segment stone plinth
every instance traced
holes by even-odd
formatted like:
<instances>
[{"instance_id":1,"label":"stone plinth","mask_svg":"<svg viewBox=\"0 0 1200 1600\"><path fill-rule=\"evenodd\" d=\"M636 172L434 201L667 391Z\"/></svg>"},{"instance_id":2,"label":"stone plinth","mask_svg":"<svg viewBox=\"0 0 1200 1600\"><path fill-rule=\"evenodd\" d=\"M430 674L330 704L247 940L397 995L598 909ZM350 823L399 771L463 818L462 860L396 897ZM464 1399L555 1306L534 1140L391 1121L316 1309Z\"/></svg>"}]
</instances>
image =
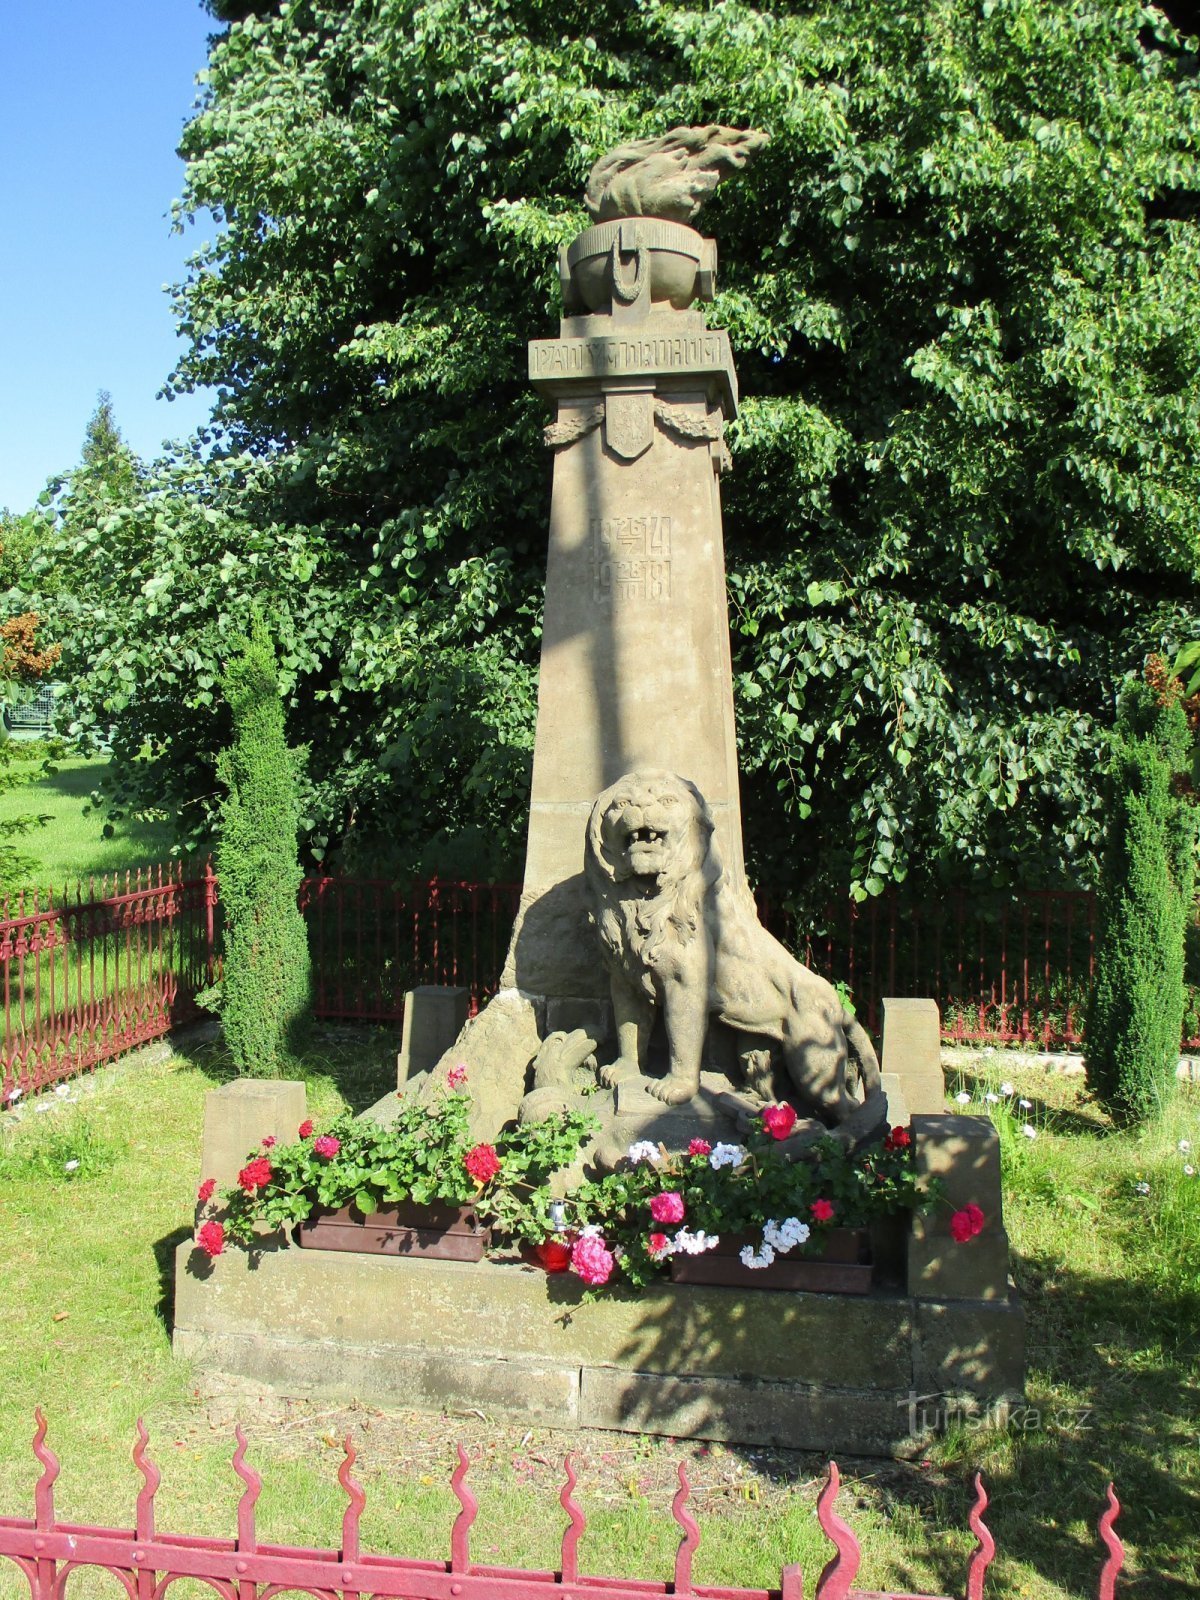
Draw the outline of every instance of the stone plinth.
<instances>
[{"instance_id":1,"label":"stone plinth","mask_svg":"<svg viewBox=\"0 0 1200 1600\"><path fill-rule=\"evenodd\" d=\"M468 987L422 985L407 992L405 998L401 1047L397 1060L397 1088L402 1089L407 1082L424 1072L430 1071L452 1045L467 1020L471 995Z\"/></svg>"},{"instance_id":2,"label":"stone plinth","mask_svg":"<svg viewBox=\"0 0 1200 1600\"><path fill-rule=\"evenodd\" d=\"M233 1185L250 1152L269 1134L281 1144L293 1142L306 1115L306 1091L303 1083L291 1080L240 1078L206 1094L201 1159L201 1176L215 1179L219 1191Z\"/></svg>"},{"instance_id":3,"label":"stone plinth","mask_svg":"<svg viewBox=\"0 0 1200 1600\"><path fill-rule=\"evenodd\" d=\"M184 1244L178 1255L174 1347L181 1356L291 1392L349 1397L432 1411L473 1408L543 1426L602 1428L861 1454L902 1453L920 1442L910 1436L910 1415L918 1397L926 1412L941 1391L967 1395L998 1419L1022 1388L1023 1317L1016 1302L920 1301L899 1293L859 1297L657 1284L637 1296L583 1303L580 1282L508 1262L470 1264L349 1255L283 1248L247 1255L232 1249L213 1262L202 1280L190 1275L191 1246Z\"/></svg>"},{"instance_id":4,"label":"stone plinth","mask_svg":"<svg viewBox=\"0 0 1200 1600\"><path fill-rule=\"evenodd\" d=\"M914 1114L941 1114L945 1109L945 1088L940 1051L940 1017L936 1001L925 998L884 998L881 1067L885 1092L888 1097L891 1123L906 1125Z\"/></svg>"}]
</instances>

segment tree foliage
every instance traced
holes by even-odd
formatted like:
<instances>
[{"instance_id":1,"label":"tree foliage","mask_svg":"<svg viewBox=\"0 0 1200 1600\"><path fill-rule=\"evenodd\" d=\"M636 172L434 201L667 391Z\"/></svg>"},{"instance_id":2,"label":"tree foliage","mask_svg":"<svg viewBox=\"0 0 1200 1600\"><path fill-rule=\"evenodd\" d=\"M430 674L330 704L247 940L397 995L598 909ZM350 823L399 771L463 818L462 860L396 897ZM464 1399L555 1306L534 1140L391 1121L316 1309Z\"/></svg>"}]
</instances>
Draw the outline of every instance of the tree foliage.
<instances>
[{"instance_id":1,"label":"tree foliage","mask_svg":"<svg viewBox=\"0 0 1200 1600\"><path fill-rule=\"evenodd\" d=\"M273 647L263 621L255 617L250 637L241 641L221 680L233 720L233 741L218 761L218 775L225 788L216 865L225 917L225 950L221 994L222 1031L239 1073L278 1077L297 1056L310 1021L311 979L306 927L297 902L302 875L297 852L298 797L296 777L303 756L287 747Z\"/></svg>"},{"instance_id":2,"label":"tree foliage","mask_svg":"<svg viewBox=\"0 0 1200 1600\"><path fill-rule=\"evenodd\" d=\"M1183 787L1190 740L1179 694L1156 694L1148 682L1135 682L1124 694L1113 739L1107 791L1108 831L1100 889L1096 970L1086 1027L1088 1079L1109 1107L1124 1120L1142 1119L1155 1111L1175 1079L1185 1006L1184 967L1186 921L1193 899L1197 811Z\"/></svg>"},{"instance_id":3,"label":"tree foliage","mask_svg":"<svg viewBox=\"0 0 1200 1600\"><path fill-rule=\"evenodd\" d=\"M580 196L591 162L620 139L711 120L767 129L769 150L703 214L721 249L720 293L710 319L730 330L747 399L734 433L726 524L748 840L760 876L867 894L918 871L932 881L1077 882L1093 874L1102 818L1092 781L1116 684L1145 651L1194 637L1200 561L1200 249L1196 56L1160 14L1132 0L807 0L699 5L680 0L292 0L287 6L220 0L203 107L183 135L189 175L181 211L213 222L176 304L190 346L174 382L219 389L217 445L162 465L135 500L69 532L71 551L116 551L116 572L78 601L70 633L88 673L79 716L118 723L124 756L148 744L169 797L192 801L211 792L214 661L256 600L274 618L294 731L312 744L309 838L414 866L427 838L486 840L477 868L517 859L531 751L549 465L538 438L545 411L523 378L524 340L555 329L558 247L586 223Z\"/></svg>"}]
</instances>

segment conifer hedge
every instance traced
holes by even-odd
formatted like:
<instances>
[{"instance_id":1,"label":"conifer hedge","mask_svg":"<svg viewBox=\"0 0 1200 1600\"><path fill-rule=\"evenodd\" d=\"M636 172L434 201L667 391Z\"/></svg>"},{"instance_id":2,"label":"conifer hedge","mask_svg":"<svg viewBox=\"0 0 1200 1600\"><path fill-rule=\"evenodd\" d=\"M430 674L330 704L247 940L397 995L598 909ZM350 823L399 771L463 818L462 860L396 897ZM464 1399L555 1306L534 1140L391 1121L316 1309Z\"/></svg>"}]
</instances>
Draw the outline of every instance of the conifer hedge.
<instances>
[{"instance_id":1,"label":"conifer hedge","mask_svg":"<svg viewBox=\"0 0 1200 1600\"><path fill-rule=\"evenodd\" d=\"M1125 690L1119 705L1107 782L1108 830L1100 888L1096 970L1086 1027L1088 1079L1110 1110L1122 1121L1139 1121L1152 1113L1172 1081L1178 1063L1184 1008L1184 954L1186 921L1193 897L1196 813L1182 780L1191 746L1186 719L1177 696L1158 695L1143 681Z\"/></svg>"},{"instance_id":2,"label":"conifer hedge","mask_svg":"<svg viewBox=\"0 0 1200 1600\"><path fill-rule=\"evenodd\" d=\"M217 867L226 921L221 1009L224 1033L239 1073L275 1077L285 1071L301 1049L310 1019L311 975L306 929L297 901L302 874L296 846L299 815L298 778L304 755L288 748L274 650L263 620L255 616L250 633L223 673L222 686L233 715L234 741L218 760L218 775L228 791L222 805Z\"/></svg>"}]
</instances>

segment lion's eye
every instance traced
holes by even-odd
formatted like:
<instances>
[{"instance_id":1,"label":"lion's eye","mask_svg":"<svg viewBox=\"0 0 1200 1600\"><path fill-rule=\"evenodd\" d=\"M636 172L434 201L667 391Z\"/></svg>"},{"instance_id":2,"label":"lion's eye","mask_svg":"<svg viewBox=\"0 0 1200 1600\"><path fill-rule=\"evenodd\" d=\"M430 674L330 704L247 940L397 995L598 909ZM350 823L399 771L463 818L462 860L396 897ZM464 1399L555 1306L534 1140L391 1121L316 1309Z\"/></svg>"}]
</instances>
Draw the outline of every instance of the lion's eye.
<instances>
[{"instance_id":1,"label":"lion's eye","mask_svg":"<svg viewBox=\"0 0 1200 1600\"><path fill-rule=\"evenodd\" d=\"M677 797L670 794L660 796L660 803L665 806L674 806L677 802Z\"/></svg>"}]
</instances>

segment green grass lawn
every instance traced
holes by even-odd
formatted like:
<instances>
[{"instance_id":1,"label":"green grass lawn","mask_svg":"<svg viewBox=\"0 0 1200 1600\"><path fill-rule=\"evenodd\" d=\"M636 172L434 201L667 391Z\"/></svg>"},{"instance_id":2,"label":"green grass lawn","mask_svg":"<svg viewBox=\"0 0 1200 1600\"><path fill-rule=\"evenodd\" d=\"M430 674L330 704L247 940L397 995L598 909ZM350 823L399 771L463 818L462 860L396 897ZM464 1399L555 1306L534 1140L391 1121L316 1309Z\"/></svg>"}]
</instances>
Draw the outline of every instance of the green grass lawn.
<instances>
[{"instance_id":1,"label":"green grass lawn","mask_svg":"<svg viewBox=\"0 0 1200 1600\"><path fill-rule=\"evenodd\" d=\"M129 818L112 825L111 836L105 836L106 818L102 812L89 808L89 796L98 785L108 759L71 756L54 762L57 770L52 776L40 776L38 763L28 762L17 767L29 776L20 786L0 794L0 820L31 813L46 816L49 820L17 841L23 853L35 859L24 886L60 891L65 883L83 879L86 893L87 879L167 861L173 832L165 819ZM20 746L13 746L15 759L20 759Z\"/></svg>"},{"instance_id":2,"label":"green grass lawn","mask_svg":"<svg viewBox=\"0 0 1200 1600\"><path fill-rule=\"evenodd\" d=\"M703 1536L693 1575L699 1584L777 1585L782 1562L801 1561L808 1595L829 1553L812 1514L825 1463L817 1456L595 1433L567 1436L472 1414L447 1418L385 1412L367 1404L290 1400L223 1381L170 1355L173 1251L191 1230L204 1093L229 1075L226 1057L211 1043L126 1058L0 1129L0 1394L0 1515L29 1515L37 1469L29 1450L34 1405L44 1406L64 1469L57 1488L59 1517L129 1524L140 1481L129 1460L136 1417L145 1416L163 1478L157 1522L173 1532L231 1534L239 1486L229 1467L234 1420L242 1419L267 1484L259 1507L260 1540L337 1545L344 1498L336 1483L340 1435L352 1432L368 1497L362 1547L427 1558L445 1556L456 1506L446 1486L456 1438L469 1446L481 1509L473 1547L476 1561L554 1566L562 1522L556 1501L563 1450L575 1449L590 1531L580 1552L583 1570L667 1579L678 1535L669 1517L675 1459L688 1459ZM1181 1140L1200 1148L1200 1096L1184 1090L1153 1129L1139 1136L1113 1132L1078 1085L998 1055L958 1082L1000 1125L1015 1271L1028 1313L1028 1406L1005 1432L985 1434L960 1426L912 1463L843 1460L842 1510L864 1544L858 1585L959 1594L972 1539L965 1530L972 1471L983 1470L993 1502L987 1518L1000 1547L987 1594L1054 1600L1093 1593L1101 1555L1093 1531L1106 1479L1116 1478L1129 1561L1123 1593L1182 1598L1200 1587L1200 1180L1185 1176ZM394 1073L395 1037L384 1031L328 1044L309 1061L309 1104L318 1120L371 1103ZM72 1582L71 1595L115 1593L109 1585ZM1016 1093L987 1105L1005 1075ZM28 1592L0 1573L0 1596Z\"/></svg>"}]
</instances>

